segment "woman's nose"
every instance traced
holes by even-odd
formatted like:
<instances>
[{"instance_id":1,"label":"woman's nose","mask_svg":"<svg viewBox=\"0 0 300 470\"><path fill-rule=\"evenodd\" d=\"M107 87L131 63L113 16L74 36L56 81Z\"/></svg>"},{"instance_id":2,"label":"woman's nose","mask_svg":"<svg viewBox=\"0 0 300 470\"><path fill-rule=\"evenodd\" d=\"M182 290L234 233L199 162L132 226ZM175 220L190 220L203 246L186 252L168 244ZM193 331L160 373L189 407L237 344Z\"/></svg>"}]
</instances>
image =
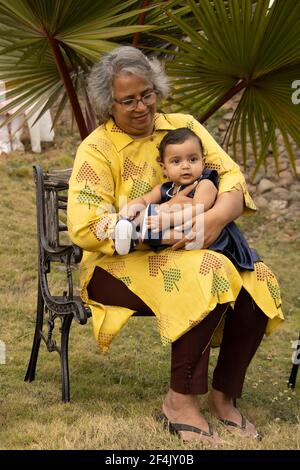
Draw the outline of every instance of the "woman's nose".
<instances>
[{"instance_id":1,"label":"woman's nose","mask_svg":"<svg viewBox=\"0 0 300 470\"><path fill-rule=\"evenodd\" d=\"M142 100L139 100L135 109L136 110L140 110L144 111L147 107L148 106L144 104Z\"/></svg>"}]
</instances>

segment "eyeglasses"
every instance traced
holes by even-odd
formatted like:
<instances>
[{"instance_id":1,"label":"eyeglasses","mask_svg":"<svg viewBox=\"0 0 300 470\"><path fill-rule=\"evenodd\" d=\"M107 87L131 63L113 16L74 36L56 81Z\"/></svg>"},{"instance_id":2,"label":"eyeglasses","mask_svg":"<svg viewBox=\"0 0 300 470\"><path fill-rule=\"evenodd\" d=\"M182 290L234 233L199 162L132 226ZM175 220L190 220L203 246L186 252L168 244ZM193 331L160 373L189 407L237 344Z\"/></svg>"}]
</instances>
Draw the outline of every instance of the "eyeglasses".
<instances>
[{"instance_id":1,"label":"eyeglasses","mask_svg":"<svg viewBox=\"0 0 300 470\"><path fill-rule=\"evenodd\" d=\"M118 100L114 98L115 102L122 105L127 111L132 111L136 109L140 100L145 106L149 106L153 104L156 100L156 96L157 92L154 90L152 91L147 93L140 98L139 99L135 98L130 98L122 100Z\"/></svg>"}]
</instances>

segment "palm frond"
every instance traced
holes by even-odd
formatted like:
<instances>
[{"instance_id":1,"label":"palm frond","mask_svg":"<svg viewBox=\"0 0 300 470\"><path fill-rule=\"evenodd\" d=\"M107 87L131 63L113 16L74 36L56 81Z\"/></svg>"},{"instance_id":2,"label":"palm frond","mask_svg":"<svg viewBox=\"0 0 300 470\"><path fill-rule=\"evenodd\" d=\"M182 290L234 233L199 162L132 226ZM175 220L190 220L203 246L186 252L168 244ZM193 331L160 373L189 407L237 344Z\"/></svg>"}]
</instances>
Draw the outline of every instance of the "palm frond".
<instances>
[{"instance_id":1,"label":"palm frond","mask_svg":"<svg viewBox=\"0 0 300 470\"><path fill-rule=\"evenodd\" d=\"M256 171L265 160L268 152L272 151L275 159L278 159L276 136L281 133L294 169L293 144L300 145L300 106L293 104L291 84L300 77L300 2L275 0L270 9L268 0L251 1L247 0L187 0L187 5L195 20L187 22L172 9L166 11L168 18L181 32L181 36L174 37L156 32L148 34L166 43L174 45L170 61L166 53L166 67L173 84L172 100L179 109L191 112L202 122L208 119L230 99L239 93L241 97L226 137L226 145L233 144L233 155L237 157L237 148L240 148L244 164L247 162L248 150L247 142L251 145L256 163Z\"/></svg>"},{"instance_id":2,"label":"palm frond","mask_svg":"<svg viewBox=\"0 0 300 470\"><path fill-rule=\"evenodd\" d=\"M79 0L0 0L0 79L5 81L9 97L14 98L10 104L3 109L3 113L18 105L20 113L36 99L44 112L57 101L64 103L65 87L72 104L82 137L87 131L83 124L83 118L78 99L74 90L76 86L76 76L80 75L85 77L93 63L104 53L115 47L122 38L127 38L135 32L153 30L156 25L136 25L139 12L153 9L154 5L140 10L141 0L129 0L122 2L115 0L87 0L83 1Z\"/></svg>"}]
</instances>

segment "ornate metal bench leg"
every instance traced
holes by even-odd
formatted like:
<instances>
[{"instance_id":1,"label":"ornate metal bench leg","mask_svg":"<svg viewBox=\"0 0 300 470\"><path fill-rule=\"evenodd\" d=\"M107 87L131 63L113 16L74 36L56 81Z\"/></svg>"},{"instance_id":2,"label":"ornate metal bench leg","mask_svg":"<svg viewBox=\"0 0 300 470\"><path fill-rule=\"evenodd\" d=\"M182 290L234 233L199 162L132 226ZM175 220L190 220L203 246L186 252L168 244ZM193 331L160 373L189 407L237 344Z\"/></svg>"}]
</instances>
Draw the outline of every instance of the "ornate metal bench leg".
<instances>
[{"instance_id":1,"label":"ornate metal bench leg","mask_svg":"<svg viewBox=\"0 0 300 470\"><path fill-rule=\"evenodd\" d=\"M66 402L70 401L70 389L69 378L68 355L68 349L69 333L71 324L73 317L72 315L68 315L62 320L61 333L61 354L60 352L61 359L61 363L62 385L62 401Z\"/></svg>"},{"instance_id":2,"label":"ornate metal bench leg","mask_svg":"<svg viewBox=\"0 0 300 470\"><path fill-rule=\"evenodd\" d=\"M288 382L288 386L291 388L295 388L298 371L299 367L300 357L300 333L299 336L298 343L297 341L295 342L296 346L296 350L294 354L293 355L293 364L291 369L290 376Z\"/></svg>"},{"instance_id":3,"label":"ornate metal bench leg","mask_svg":"<svg viewBox=\"0 0 300 470\"><path fill-rule=\"evenodd\" d=\"M300 364L294 364L292 367L289 379L288 384L290 388L295 388L297 376L299 365Z\"/></svg>"},{"instance_id":4,"label":"ornate metal bench leg","mask_svg":"<svg viewBox=\"0 0 300 470\"><path fill-rule=\"evenodd\" d=\"M31 354L26 374L24 380L30 382L35 379L35 373L39 350L41 339L41 332L43 327L44 307L44 302L39 283L38 287L37 308L36 320L36 324L34 337Z\"/></svg>"}]
</instances>

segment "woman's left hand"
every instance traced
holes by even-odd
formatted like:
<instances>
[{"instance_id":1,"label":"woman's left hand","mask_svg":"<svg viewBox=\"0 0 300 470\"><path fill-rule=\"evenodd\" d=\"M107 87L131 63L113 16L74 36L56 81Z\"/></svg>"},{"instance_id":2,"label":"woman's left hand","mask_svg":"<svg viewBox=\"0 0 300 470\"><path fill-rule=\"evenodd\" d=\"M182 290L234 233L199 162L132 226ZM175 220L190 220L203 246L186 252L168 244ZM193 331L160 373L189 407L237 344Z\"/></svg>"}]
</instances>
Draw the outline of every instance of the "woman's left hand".
<instances>
[{"instance_id":1,"label":"woman's left hand","mask_svg":"<svg viewBox=\"0 0 300 470\"><path fill-rule=\"evenodd\" d=\"M211 209L204 213L200 213L194 217L193 222L192 229L180 240L171 247L175 250L184 248L189 250L207 248L213 243L214 243L226 225L238 217L243 213L244 203L243 193L241 189L223 193L219 195L215 204Z\"/></svg>"},{"instance_id":2,"label":"woman's left hand","mask_svg":"<svg viewBox=\"0 0 300 470\"><path fill-rule=\"evenodd\" d=\"M221 225L212 208L203 214L196 215L195 220L191 229L183 238L173 245L172 249L175 250L182 248L188 250L208 248L218 237L224 228L223 224Z\"/></svg>"}]
</instances>

